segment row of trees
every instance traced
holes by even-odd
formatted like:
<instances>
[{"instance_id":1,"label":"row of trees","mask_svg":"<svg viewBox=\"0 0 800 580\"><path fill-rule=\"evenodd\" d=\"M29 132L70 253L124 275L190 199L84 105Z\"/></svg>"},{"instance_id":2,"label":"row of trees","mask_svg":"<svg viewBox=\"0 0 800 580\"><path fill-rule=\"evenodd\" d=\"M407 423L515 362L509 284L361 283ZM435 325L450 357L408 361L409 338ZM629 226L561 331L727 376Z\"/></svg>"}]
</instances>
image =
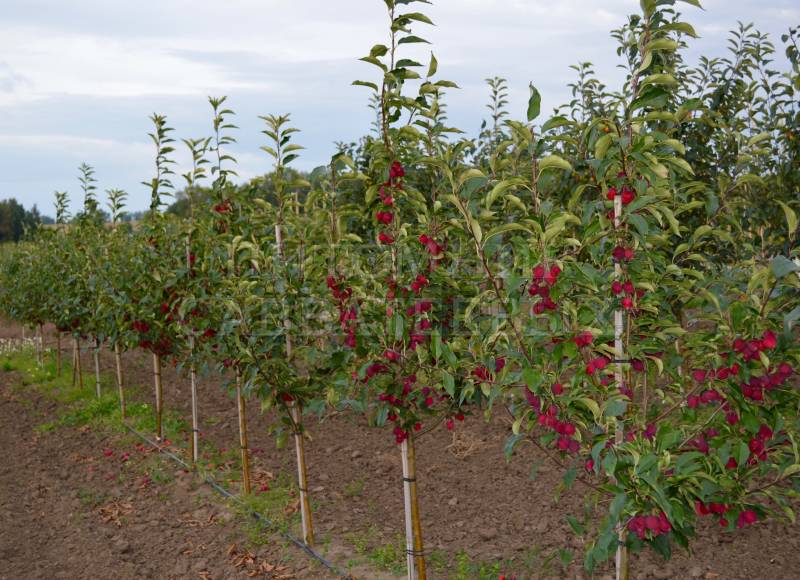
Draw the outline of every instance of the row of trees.
<instances>
[{"instance_id":1,"label":"row of trees","mask_svg":"<svg viewBox=\"0 0 800 580\"><path fill-rule=\"evenodd\" d=\"M0 243L5 242L17 242L26 236L33 235L37 228L42 224L52 223L53 219L40 215L38 208L34 205L30 210L27 210L14 198L4 200L0 201Z\"/></svg>"},{"instance_id":2,"label":"row of trees","mask_svg":"<svg viewBox=\"0 0 800 580\"><path fill-rule=\"evenodd\" d=\"M271 174L235 187L234 116L224 98L212 99L212 136L176 142L164 116L152 116L156 155L150 211L136 227L121 222L123 192L110 191L111 228L102 225L91 167L83 169L84 217L67 227L64 194L57 201L58 225L4 258L0 299L5 314L30 324L54 323L60 331L121 351L138 347L152 352L159 425L162 409L159 368L170 358L192 377L193 433L198 429L196 374L214 368L227 371L241 410L247 397L278 411L275 437L295 440L305 542L314 542L304 456L303 410L347 407L386 427L402 449L409 575L426 577L414 465L416 438L477 415L499 412L514 418L505 451L511 457L520 441L530 441L563 470L567 486L579 482L607 512L595 520L570 519L575 532L592 536L584 564L589 569L614 556L619 578L628 575L628 550L649 546L668 557L673 543L688 547L698 518L711 513L731 531L768 517L795 517L790 503L799 483L797 366L800 358L795 322L800 319L797 198L800 69L794 28L785 37L788 72L772 70L775 49L767 38L746 26L733 33L730 58L703 60L697 69L684 64L680 51L696 33L668 0L642 0L642 11L613 33L628 76L623 86L611 93L585 64L578 66L573 100L540 124L540 95L532 84L526 121L509 120L502 79L492 78L491 121L476 141L464 137L445 119L445 95L456 83L440 79L434 55L424 67L403 52L425 40L410 28L432 23L408 6L416 2L385 0L391 27L363 59L377 74L377 79L354 82L373 91L377 133L340 150L310 181L289 169L301 150L287 116L262 116ZM174 185L172 154L177 146L187 147L194 164L182 177L187 198L184 217L160 210Z\"/></svg>"}]
</instances>

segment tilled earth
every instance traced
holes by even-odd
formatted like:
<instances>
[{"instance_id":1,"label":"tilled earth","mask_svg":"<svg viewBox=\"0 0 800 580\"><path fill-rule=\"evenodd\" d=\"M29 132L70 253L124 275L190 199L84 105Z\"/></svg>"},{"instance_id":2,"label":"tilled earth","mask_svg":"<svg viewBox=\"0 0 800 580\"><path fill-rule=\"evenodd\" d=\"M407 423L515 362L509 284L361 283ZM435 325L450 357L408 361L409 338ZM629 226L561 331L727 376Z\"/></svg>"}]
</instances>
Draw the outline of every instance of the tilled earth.
<instances>
[{"instance_id":1,"label":"tilled earth","mask_svg":"<svg viewBox=\"0 0 800 580\"><path fill-rule=\"evenodd\" d=\"M0 405L0 578L225 578L250 573L258 566L286 566L267 572L310 578L326 578L323 568L276 541L257 549L255 564L242 565L248 543L219 498L170 465L175 483L164 486L134 480L122 485L103 472L108 464L101 451L110 444L102 434L73 430L39 434L33 428L53 412L53 404L34 395L10 395L6 385ZM509 429L505 418L497 415L489 423L472 416L452 434L441 427L418 442L418 476L426 551L434 555L429 577L485 577L493 562L509 578L586 578L581 568L584 541L571 531L565 516L582 514L587 488L578 484L557 495L562 473L537 447L521 445L510 462L503 460L503 445ZM307 417L309 477L318 534L341 567L362 545L398 544L403 528L400 456L389 432L368 427L364 418L345 412L321 419ZM730 535L708 522L702 522L691 556L679 550L669 562L650 552L632 555L632 578L793 579L800 577L800 532L796 526L761 522ZM208 377L200 386L201 429L204 440L220 449L237 446L236 406L221 377ZM277 449L265 427L278 419L249 405L250 445L257 450L252 467L274 473L294 474L294 448ZM189 417L189 382L170 368L164 370L165 406ZM125 353L126 376L132 384L151 385L151 359L143 352ZM99 510L114 501L132 505L119 527ZM363 578L387 577L388 573L360 567L356 575ZM565 568L559 561L559 550L571 551L576 561ZM102 357L103 371L112 374L113 356ZM106 501L86 501L86 489ZM597 572L597 578L611 577L609 567ZM84 369L89 372L90 356L84 356ZM4 333L20 332L6 327Z\"/></svg>"},{"instance_id":2,"label":"tilled earth","mask_svg":"<svg viewBox=\"0 0 800 580\"><path fill-rule=\"evenodd\" d=\"M22 392L13 386L14 373L4 373L0 395L0 578L6 580L49 579L83 579L282 578L334 578L317 564L286 547L280 539L264 532L265 545L253 548L240 523L222 499L146 445L120 447L121 442L83 428L46 431L34 430L54 417L55 404L32 391ZM147 473L160 474L158 482Z\"/></svg>"}]
</instances>

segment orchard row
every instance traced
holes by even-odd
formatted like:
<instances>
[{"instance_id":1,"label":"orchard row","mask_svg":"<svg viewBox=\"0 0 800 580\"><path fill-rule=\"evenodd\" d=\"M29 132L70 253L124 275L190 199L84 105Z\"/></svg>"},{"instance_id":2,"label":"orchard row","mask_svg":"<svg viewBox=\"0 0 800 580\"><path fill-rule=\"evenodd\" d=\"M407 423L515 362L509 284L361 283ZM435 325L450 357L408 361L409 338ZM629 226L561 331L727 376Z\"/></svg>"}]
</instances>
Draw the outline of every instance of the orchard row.
<instances>
[{"instance_id":1,"label":"orchard row","mask_svg":"<svg viewBox=\"0 0 800 580\"><path fill-rule=\"evenodd\" d=\"M695 34L671 1L643 0L641 11L613 33L628 76L620 90L609 93L587 63L576 67L575 98L539 125L540 95L532 84L526 121L508 120L505 81L492 78L491 119L476 140L447 125L444 99L455 83L437 78L438 64L432 54L426 67L412 59L425 40L410 30L431 21L404 2L385 0L392 26L363 59L377 74L376 80L354 82L374 91L375 134L340 149L328 165L305 176L289 168L301 150L287 116L262 116L272 172L245 185L235 185L234 116L223 98L212 100L212 137L182 140L194 163L183 177L188 210L183 218L160 210L173 185L174 135L164 116L152 116L156 156L151 211L139 224L120 223L124 193L110 191L111 225L100 222L93 169L82 167L83 213L67 224L65 194L57 195L58 225L4 256L1 293L3 312L28 324L54 323L61 332L121 351L139 347L153 352L158 410L161 414L159 368L169 360L192 376L193 428L198 430L196 373L223 369L241 396L282 411L274 432L279 441L294 435L298 450L305 541L313 541L303 450L303 409L350 409L387 428L403 450L410 576L426 577L414 472L414 439L500 412L514 419L504 452L511 458L518 441L529 440L564 471L567 486L577 482L609 507L605 516L573 527L592 536L584 563L589 570L615 554L618 577L626 577L628 550L649 546L668 557L673 543L687 547L700 517L713 516L727 529L743 528L769 517L790 517L800 474L797 368L800 358L795 322L800 318L797 195L800 179L797 95L800 86L795 28L785 35L787 72L772 69L775 50L769 39L746 26L732 34L730 59L703 59L696 69L684 64L682 50Z\"/></svg>"}]
</instances>

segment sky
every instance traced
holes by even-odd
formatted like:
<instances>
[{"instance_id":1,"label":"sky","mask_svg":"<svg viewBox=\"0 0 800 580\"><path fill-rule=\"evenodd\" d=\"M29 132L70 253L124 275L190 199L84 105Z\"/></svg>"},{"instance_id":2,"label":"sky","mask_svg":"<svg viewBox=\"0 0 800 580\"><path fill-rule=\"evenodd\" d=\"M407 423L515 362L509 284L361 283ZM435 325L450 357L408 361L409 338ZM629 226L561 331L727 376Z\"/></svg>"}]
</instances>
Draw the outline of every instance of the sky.
<instances>
[{"instance_id":1,"label":"sky","mask_svg":"<svg viewBox=\"0 0 800 580\"><path fill-rule=\"evenodd\" d=\"M4 0L0 27L0 198L15 197L29 209L35 203L44 214L53 215L53 191L66 189L71 195L73 212L83 204L76 169L84 161L95 167L100 192L117 187L129 192L129 210L143 210L149 205L149 191L141 182L153 177L154 149L147 136L152 112L166 115L178 138L209 136L212 116L207 96L228 95L228 105L236 111L237 143L230 151L238 160L240 179L248 179L270 170L270 159L258 147L266 143L259 115L291 113L293 125L301 130L295 141L306 147L295 166L307 170L329 161L336 141L354 141L370 130L369 89L350 85L356 79L376 81L375 68L358 60L375 44L385 42L388 17L382 0L137 0ZM601 81L614 88L622 77L610 31L624 23L627 14L639 11L637 0L434 0L433 5L417 4L437 25L414 28L433 44L415 46L412 55L425 64L431 49L439 62L439 77L459 83L447 96L449 123L475 135L487 113L488 91L484 78L497 75L509 79L511 117L524 118L530 81L542 92L544 113L569 99L568 83L575 79L570 64L591 60ZM704 11L681 3L684 19L694 25L701 38L691 41L686 58L692 65L699 55L725 56L727 32L741 22L753 22L777 44L788 27L800 25L800 5L794 0L703 0ZM175 155L180 173L189 157L181 147Z\"/></svg>"}]
</instances>

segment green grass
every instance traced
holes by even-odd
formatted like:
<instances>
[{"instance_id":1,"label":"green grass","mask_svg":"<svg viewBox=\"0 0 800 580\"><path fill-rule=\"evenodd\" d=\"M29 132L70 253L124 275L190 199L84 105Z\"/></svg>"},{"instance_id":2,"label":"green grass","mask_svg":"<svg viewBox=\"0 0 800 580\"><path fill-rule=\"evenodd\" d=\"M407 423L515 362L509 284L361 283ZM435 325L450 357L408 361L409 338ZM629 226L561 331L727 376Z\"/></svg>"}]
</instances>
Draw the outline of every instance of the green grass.
<instances>
[{"instance_id":1,"label":"green grass","mask_svg":"<svg viewBox=\"0 0 800 580\"><path fill-rule=\"evenodd\" d=\"M365 480L362 476L360 478L353 480L346 484L343 491L345 496L350 497L355 497L360 496L363 492L365 488Z\"/></svg>"}]
</instances>

